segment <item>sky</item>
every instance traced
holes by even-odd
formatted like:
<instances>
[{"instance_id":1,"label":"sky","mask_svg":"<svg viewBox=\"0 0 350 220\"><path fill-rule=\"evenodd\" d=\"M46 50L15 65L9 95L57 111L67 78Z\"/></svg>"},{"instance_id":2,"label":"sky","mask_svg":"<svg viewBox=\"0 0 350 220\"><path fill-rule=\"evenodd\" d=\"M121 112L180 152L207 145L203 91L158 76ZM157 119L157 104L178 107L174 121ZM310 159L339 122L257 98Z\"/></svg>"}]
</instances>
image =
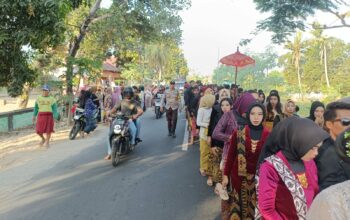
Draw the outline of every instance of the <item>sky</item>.
<instances>
[{"instance_id":1,"label":"sky","mask_svg":"<svg viewBox=\"0 0 350 220\"><path fill-rule=\"evenodd\" d=\"M183 20L182 31L183 29L183 39L181 47L183 50L190 69L190 74L211 75L213 71L218 65L218 60L222 57L235 52L240 41L245 38L249 38L252 31L254 31L258 21L266 17L255 9L255 5L252 0L192 0L192 4L189 9L180 13ZM256 36L248 46L240 48L241 51L263 52L265 48L271 44L271 34L267 32L263 32ZM325 32L326 35L337 37L349 42L350 30L348 27L343 29L333 29ZM334 24L335 19L332 15L321 13L317 13L314 18L310 18L308 22L311 23L316 19L325 24ZM111 4L111 0L102 0L102 6L107 7ZM277 52L281 54L283 51L282 47L275 45Z\"/></svg>"}]
</instances>

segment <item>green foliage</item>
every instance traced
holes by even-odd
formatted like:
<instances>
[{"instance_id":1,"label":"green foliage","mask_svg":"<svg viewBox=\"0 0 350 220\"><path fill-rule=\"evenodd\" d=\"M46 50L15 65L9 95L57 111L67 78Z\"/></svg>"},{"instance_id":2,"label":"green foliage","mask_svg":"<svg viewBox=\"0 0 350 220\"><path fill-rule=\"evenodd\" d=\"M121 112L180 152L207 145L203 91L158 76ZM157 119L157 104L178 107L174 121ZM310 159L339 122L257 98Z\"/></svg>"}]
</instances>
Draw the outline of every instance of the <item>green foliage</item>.
<instances>
[{"instance_id":1,"label":"green foliage","mask_svg":"<svg viewBox=\"0 0 350 220\"><path fill-rule=\"evenodd\" d=\"M350 63L350 45L339 39L330 37L323 36L320 30L312 31L313 35L312 38L304 41L300 41L298 47L295 46L295 42L288 42L285 47L289 49L289 52L281 56L279 60L283 70L290 92L296 92L298 87L294 86L298 84L297 75L297 68L295 64L296 50L299 48L298 56L300 56L299 61L302 88L306 93L317 92L321 92L326 95L326 99L331 101L343 96L349 95L350 89L349 83ZM326 70L327 70L330 86L327 85Z\"/></svg>"},{"instance_id":2,"label":"green foliage","mask_svg":"<svg viewBox=\"0 0 350 220\"><path fill-rule=\"evenodd\" d=\"M296 0L254 0L257 6L257 8L260 12L269 14L267 18L259 22L257 28L258 31L265 30L269 31L273 33L272 41L276 43L282 43L297 30L305 30L307 18L311 15L314 15L317 10L328 12L337 10L340 6L349 4L343 0L310 0L306 1Z\"/></svg>"},{"instance_id":3,"label":"green foliage","mask_svg":"<svg viewBox=\"0 0 350 220\"><path fill-rule=\"evenodd\" d=\"M33 83L36 77L36 73L29 66L30 55L27 48L42 51L44 51L47 47L56 45L63 39L64 27L63 19L66 12L65 8L68 7L64 1L42 0L25 1L21 0L15 0L11 1L1 1L0 4L1 11L0 16L0 86L7 87L8 91L11 96L17 96L21 94L24 83Z\"/></svg>"},{"instance_id":4,"label":"green foliage","mask_svg":"<svg viewBox=\"0 0 350 220\"><path fill-rule=\"evenodd\" d=\"M159 43L150 44L146 45L144 49L140 49L138 54L135 54L135 57L131 63L125 65L122 73L122 77L134 83L144 83L145 80L150 81L156 81L160 82L183 77L188 74L188 70L187 63L185 59L182 51L174 41L170 41L165 44L161 42Z\"/></svg>"},{"instance_id":5,"label":"green foliage","mask_svg":"<svg viewBox=\"0 0 350 220\"><path fill-rule=\"evenodd\" d=\"M280 72L276 70L278 63L277 64L278 56L272 47L268 47L264 53L251 53L247 52L246 54L250 55L256 62L255 66L251 66L238 70L237 81L238 84L245 89L262 89L265 91L269 91L272 89L281 89L284 81L284 77ZM230 66L222 65L215 69L212 79L213 83L220 84L231 84L234 80L235 72L235 68Z\"/></svg>"}]
</instances>

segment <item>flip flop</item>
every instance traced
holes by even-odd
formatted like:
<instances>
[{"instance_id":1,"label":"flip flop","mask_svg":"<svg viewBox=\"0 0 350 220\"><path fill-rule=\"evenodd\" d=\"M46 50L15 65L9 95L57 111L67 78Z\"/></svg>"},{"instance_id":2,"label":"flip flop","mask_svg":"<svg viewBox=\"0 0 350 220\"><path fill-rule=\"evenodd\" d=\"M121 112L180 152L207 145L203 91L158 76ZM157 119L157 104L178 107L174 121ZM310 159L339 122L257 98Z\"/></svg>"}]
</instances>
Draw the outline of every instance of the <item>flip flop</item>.
<instances>
[{"instance_id":1,"label":"flip flop","mask_svg":"<svg viewBox=\"0 0 350 220\"><path fill-rule=\"evenodd\" d=\"M199 169L200 175L204 177L206 176L206 174L204 170Z\"/></svg>"}]
</instances>

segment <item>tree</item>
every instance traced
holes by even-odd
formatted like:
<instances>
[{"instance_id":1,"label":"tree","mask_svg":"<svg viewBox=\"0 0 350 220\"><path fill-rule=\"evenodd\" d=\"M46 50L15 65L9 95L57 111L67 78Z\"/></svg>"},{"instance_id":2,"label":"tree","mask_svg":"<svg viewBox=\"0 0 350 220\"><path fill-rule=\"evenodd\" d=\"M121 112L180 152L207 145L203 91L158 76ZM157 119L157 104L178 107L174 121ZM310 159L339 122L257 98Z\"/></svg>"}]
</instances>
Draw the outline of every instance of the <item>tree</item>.
<instances>
[{"instance_id":1,"label":"tree","mask_svg":"<svg viewBox=\"0 0 350 220\"><path fill-rule=\"evenodd\" d=\"M297 32L293 42L289 41L285 46L285 48L289 50L291 54L292 58L292 65L293 63L296 69L298 81L299 89L299 93L301 97L303 97L303 93L301 81L301 71L300 67L302 55L302 51L304 46L302 39L302 34L301 32Z\"/></svg>"},{"instance_id":2,"label":"tree","mask_svg":"<svg viewBox=\"0 0 350 220\"><path fill-rule=\"evenodd\" d=\"M38 0L28 1L14 0L12 1L1 1L0 6L1 10L0 17L0 86L7 87L9 95L13 96L17 96L22 93L23 85L27 83L33 83L36 77L36 73L29 67L30 61L30 50L37 50L44 51L47 47L56 45L62 40L64 29L64 25L62 21L67 12L68 1Z\"/></svg>"},{"instance_id":3,"label":"tree","mask_svg":"<svg viewBox=\"0 0 350 220\"><path fill-rule=\"evenodd\" d=\"M168 59L168 48L163 44L151 44L146 47L146 51L145 56L148 64L150 68L152 68L157 75L158 76L157 81L158 79L158 83L162 81L162 72L164 71L166 63Z\"/></svg>"},{"instance_id":4,"label":"tree","mask_svg":"<svg viewBox=\"0 0 350 220\"><path fill-rule=\"evenodd\" d=\"M265 19L259 22L255 34L262 30L273 32L272 41L276 43L282 43L297 30L301 30L304 31L307 26L306 22L308 17L314 15L316 11L321 11L333 14L340 22L340 24L335 24L330 26L322 25L321 28L325 29L350 27L350 24L348 20L350 12L342 13L338 11L340 6L349 6L348 2L344 0L312 0L308 1L294 0L287 0L283 1L279 0L254 0L259 11L265 13L269 13L269 16Z\"/></svg>"}]
</instances>

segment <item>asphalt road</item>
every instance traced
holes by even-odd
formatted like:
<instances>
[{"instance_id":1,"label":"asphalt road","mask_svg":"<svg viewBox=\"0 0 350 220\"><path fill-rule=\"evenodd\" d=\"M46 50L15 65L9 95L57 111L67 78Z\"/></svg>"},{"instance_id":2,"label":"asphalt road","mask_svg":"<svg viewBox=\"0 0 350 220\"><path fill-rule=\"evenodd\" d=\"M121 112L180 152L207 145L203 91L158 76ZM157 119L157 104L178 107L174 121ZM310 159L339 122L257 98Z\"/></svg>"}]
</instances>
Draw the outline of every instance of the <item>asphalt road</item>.
<instances>
[{"instance_id":1,"label":"asphalt road","mask_svg":"<svg viewBox=\"0 0 350 220\"><path fill-rule=\"evenodd\" d=\"M93 220L97 219L106 220L188 220L196 219L207 220L220 219L220 200L206 184L205 178L199 176L199 145L190 146L186 152L182 148L185 130L184 114L180 115L178 121L177 138L168 137L165 116L156 121L152 110L148 110L142 120L142 142L135 151L120 163L117 168L113 168L110 161L105 161L107 128L100 128L87 138L59 143L44 151L20 154L23 158L23 163L13 167L0 171L0 220L71 220Z\"/></svg>"}]
</instances>

